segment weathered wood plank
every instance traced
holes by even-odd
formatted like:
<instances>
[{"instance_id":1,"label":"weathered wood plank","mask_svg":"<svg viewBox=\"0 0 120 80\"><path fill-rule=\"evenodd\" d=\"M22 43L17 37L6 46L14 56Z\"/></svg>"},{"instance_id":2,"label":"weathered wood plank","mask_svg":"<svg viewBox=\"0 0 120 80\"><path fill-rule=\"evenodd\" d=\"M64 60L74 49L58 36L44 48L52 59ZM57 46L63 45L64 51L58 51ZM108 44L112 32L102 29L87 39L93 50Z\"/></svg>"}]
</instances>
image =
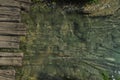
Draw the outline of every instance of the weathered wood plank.
<instances>
[{"instance_id":1,"label":"weathered wood plank","mask_svg":"<svg viewBox=\"0 0 120 80\"><path fill-rule=\"evenodd\" d=\"M3 30L5 31L1 30L0 31L0 35L10 35L14 36L12 35L17 36L22 36L26 35L26 31L15 31Z\"/></svg>"},{"instance_id":2,"label":"weathered wood plank","mask_svg":"<svg viewBox=\"0 0 120 80\"><path fill-rule=\"evenodd\" d=\"M19 43L12 42L0 41L0 48L19 48Z\"/></svg>"},{"instance_id":3,"label":"weathered wood plank","mask_svg":"<svg viewBox=\"0 0 120 80\"><path fill-rule=\"evenodd\" d=\"M18 31L25 31L26 29L25 25L22 23L18 23L6 22L0 22L0 31L4 30L2 31L7 30L12 31L10 30L15 31L15 30Z\"/></svg>"},{"instance_id":4,"label":"weathered wood plank","mask_svg":"<svg viewBox=\"0 0 120 80\"><path fill-rule=\"evenodd\" d=\"M13 26L8 26L4 27L0 26L0 31L6 31L4 30L15 31L26 31L26 28L25 27Z\"/></svg>"},{"instance_id":5,"label":"weathered wood plank","mask_svg":"<svg viewBox=\"0 0 120 80\"><path fill-rule=\"evenodd\" d=\"M20 8L12 7L0 7L0 14L3 14L6 15L4 14L9 15L20 15Z\"/></svg>"},{"instance_id":6,"label":"weathered wood plank","mask_svg":"<svg viewBox=\"0 0 120 80\"><path fill-rule=\"evenodd\" d=\"M4 53L0 52L0 66L22 66L23 53L10 53L6 52L8 53L2 52Z\"/></svg>"},{"instance_id":7,"label":"weathered wood plank","mask_svg":"<svg viewBox=\"0 0 120 80\"><path fill-rule=\"evenodd\" d=\"M0 70L0 80L15 80L15 72L16 74L15 70Z\"/></svg>"},{"instance_id":8,"label":"weathered wood plank","mask_svg":"<svg viewBox=\"0 0 120 80\"><path fill-rule=\"evenodd\" d=\"M15 72L16 74L15 70L0 70L0 77L2 75L15 76Z\"/></svg>"},{"instance_id":9,"label":"weathered wood plank","mask_svg":"<svg viewBox=\"0 0 120 80\"><path fill-rule=\"evenodd\" d=\"M0 26L17 26L21 27L24 26L25 27L23 23L19 23L9 22L0 22Z\"/></svg>"},{"instance_id":10,"label":"weathered wood plank","mask_svg":"<svg viewBox=\"0 0 120 80\"><path fill-rule=\"evenodd\" d=\"M4 52L0 52L0 57L22 57L23 59L23 53L16 53Z\"/></svg>"},{"instance_id":11,"label":"weathered wood plank","mask_svg":"<svg viewBox=\"0 0 120 80\"><path fill-rule=\"evenodd\" d=\"M0 35L16 35L21 36L26 35L26 28L24 24L20 23L6 22L0 22Z\"/></svg>"},{"instance_id":12,"label":"weathered wood plank","mask_svg":"<svg viewBox=\"0 0 120 80\"><path fill-rule=\"evenodd\" d=\"M22 66L22 58L20 57L1 57L0 60L0 66Z\"/></svg>"},{"instance_id":13,"label":"weathered wood plank","mask_svg":"<svg viewBox=\"0 0 120 80\"><path fill-rule=\"evenodd\" d=\"M18 36L4 36L0 35L0 41L13 42L20 42L20 41Z\"/></svg>"},{"instance_id":14,"label":"weathered wood plank","mask_svg":"<svg viewBox=\"0 0 120 80\"><path fill-rule=\"evenodd\" d=\"M9 6L14 7L12 6L16 7L20 7L20 3L14 0L0 0L0 6Z\"/></svg>"},{"instance_id":15,"label":"weathered wood plank","mask_svg":"<svg viewBox=\"0 0 120 80\"><path fill-rule=\"evenodd\" d=\"M2 14L1 16L0 14L0 22L20 22L21 20L21 16L19 15L6 15Z\"/></svg>"}]
</instances>

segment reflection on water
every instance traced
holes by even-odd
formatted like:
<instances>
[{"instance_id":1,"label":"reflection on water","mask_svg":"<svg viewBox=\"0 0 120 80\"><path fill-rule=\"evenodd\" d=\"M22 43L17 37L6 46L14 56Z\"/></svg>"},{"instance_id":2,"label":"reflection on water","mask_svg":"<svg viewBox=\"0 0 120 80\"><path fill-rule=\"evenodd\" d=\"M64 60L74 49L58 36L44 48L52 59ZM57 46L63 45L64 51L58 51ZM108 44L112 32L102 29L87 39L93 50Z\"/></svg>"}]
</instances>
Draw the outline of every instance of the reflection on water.
<instances>
[{"instance_id":1,"label":"reflection on water","mask_svg":"<svg viewBox=\"0 0 120 80\"><path fill-rule=\"evenodd\" d=\"M119 58L120 54L120 17L119 12L112 16L104 17L90 17L75 13L67 13L66 15L65 11L61 10L61 8L57 8L53 9L48 7L44 4L40 4L42 5L36 5L32 7L31 12L29 18L26 23L29 25L28 31L27 42L27 51L25 59L25 65L23 69L23 73L26 75L21 78L24 80L38 80L49 80L116 80L120 79L120 66L120 62ZM39 76L38 73L42 73ZM50 78L46 78L47 75ZM63 79L63 77L67 78Z\"/></svg>"}]
</instances>

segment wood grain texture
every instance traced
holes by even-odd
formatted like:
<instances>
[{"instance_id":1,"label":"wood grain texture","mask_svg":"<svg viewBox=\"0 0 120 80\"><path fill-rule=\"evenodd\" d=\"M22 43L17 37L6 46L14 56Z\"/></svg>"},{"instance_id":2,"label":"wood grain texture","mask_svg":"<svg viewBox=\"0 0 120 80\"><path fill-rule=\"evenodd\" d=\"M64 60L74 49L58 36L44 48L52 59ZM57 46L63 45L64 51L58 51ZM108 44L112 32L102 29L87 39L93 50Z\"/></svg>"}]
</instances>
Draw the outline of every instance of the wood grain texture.
<instances>
[{"instance_id":1,"label":"wood grain texture","mask_svg":"<svg viewBox=\"0 0 120 80\"><path fill-rule=\"evenodd\" d=\"M0 35L11 35L18 36L22 36L26 35L26 31L15 31L3 30L5 31L1 30L0 31Z\"/></svg>"},{"instance_id":2,"label":"wood grain texture","mask_svg":"<svg viewBox=\"0 0 120 80\"><path fill-rule=\"evenodd\" d=\"M0 57L19 57L23 58L23 53L17 53L5 52L0 52Z\"/></svg>"},{"instance_id":3,"label":"wood grain texture","mask_svg":"<svg viewBox=\"0 0 120 80\"><path fill-rule=\"evenodd\" d=\"M7 15L20 15L20 8L12 7L6 7L2 6L4 7L0 7L0 14L1 14L4 15L2 14Z\"/></svg>"},{"instance_id":4,"label":"wood grain texture","mask_svg":"<svg viewBox=\"0 0 120 80\"><path fill-rule=\"evenodd\" d=\"M20 36L25 36L26 34L26 29L25 25L21 23L21 11L23 10L27 11L29 10L30 2L32 0L0 0L0 49L4 49L5 48L10 49L14 48L17 49L19 48ZM24 53L20 53L4 52L0 52L0 66L13 66L11 67L18 66L22 66L23 54ZM15 80L15 70L0 70L0 80Z\"/></svg>"},{"instance_id":5,"label":"wood grain texture","mask_svg":"<svg viewBox=\"0 0 120 80\"><path fill-rule=\"evenodd\" d=\"M16 74L15 70L0 70L0 80L15 80L15 72Z\"/></svg>"},{"instance_id":6,"label":"wood grain texture","mask_svg":"<svg viewBox=\"0 0 120 80\"><path fill-rule=\"evenodd\" d=\"M12 42L0 41L0 48L11 48L9 49L13 48L17 48L18 50L19 46L19 43Z\"/></svg>"},{"instance_id":7,"label":"wood grain texture","mask_svg":"<svg viewBox=\"0 0 120 80\"><path fill-rule=\"evenodd\" d=\"M21 22L21 16L19 15L13 15L15 14L11 15L6 15L2 14L1 16L0 14L0 22Z\"/></svg>"},{"instance_id":8,"label":"wood grain texture","mask_svg":"<svg viewBox=\"0 0 120 80\"><path fill-rule=\"evenodd\" d=\"M18 36L22 36L26 35L26 29L25 25L21 23L7 22L0 22L0 35L12 35L16 36L14 35Z\"/></svg>"},{"instance_id":9,"label":"wood grain texture","mask_svg":"<svg viewBox=\"0 0 120 80\"><path fill-rule=\"evenodd\" d=\"M22 66L22 58L18 57L1 57L0 60L0 66Z\"/></svg>"},{"instance_id":10,"label":"wood grain texture","mask_svg":"<svg viewBox=\"0 0 120 80\"><path fill-rule=\"evenodd\" d=\"M26 28L24 24L23 23L19 23L7 22L0 22L0 31L6 31L4 30L15 31L26 31Z\"/></svg>"},{"instance_id":11,"label":"wood grain texture","mask_svg":"<svg viewBox=\"0 0 120 80\"><path fill-rule=\"evenodd\" d=\"M6 52L8 53L4 52L0 52L0 66L22 66L23 53L10 53Z\"/></svg>"},{"instance_id":12,"label":"wood grain texture","mask_svg":"<svg viewBox=\"0 0 120 80\"><path fill-rule=\"evenodd\" d=\"M18 36L4 36L0 35L0 41L13 42L20 42L20 41Z\"/></svg>"},{"instance_id":13,"label":"wood grain texture","mask_svg":"<svg viewBox=\"0 0 120 80\"><path fill-rule=\"evenodd\" d=\"M0 0L0 6L4 6L15 7L20 7L20 3L14 0Z\"/></svg>"}]
</instances>

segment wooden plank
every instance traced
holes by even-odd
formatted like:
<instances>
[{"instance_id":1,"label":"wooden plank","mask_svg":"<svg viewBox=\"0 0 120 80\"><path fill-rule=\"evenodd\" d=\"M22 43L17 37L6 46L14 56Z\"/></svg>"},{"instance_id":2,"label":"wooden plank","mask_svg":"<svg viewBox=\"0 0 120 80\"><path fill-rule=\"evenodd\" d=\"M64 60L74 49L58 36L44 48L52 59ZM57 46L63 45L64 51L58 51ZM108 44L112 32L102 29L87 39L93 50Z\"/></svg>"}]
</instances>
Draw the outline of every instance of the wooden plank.
<instances>
[{"instance_id":1,"label":"wooden plank","mask_svg":"<svg viewBox=\"0 0 120 80\"><path fill-rule=\"evenodd\" d=\"M4 36L0 35L0 41L13 42L20 42L20 41L18 36Z\"/></svg>"},{"instance_id":2,"label":"wooden plank","mask_svg":"<svg viewBox=\"0 0 120 80\"><path fill-rule=\"evenodd\" d=\"M4 14L9 15L20 15L20 8L12 7L0 7L0 14L3 14L6 15Z\"/></svg>"},{"instance_id":3,"label":"wooden plank","mask_svg":"<svg viewBox=\"0 0 120 80\"><path fill-rule=\"evenodd\" d=\"M22 66L23 53L10 53L6 52L8 53L2 52L0 52L0 66Z\"/></svg>"},{"instance_id":4,"label":"wooden plank","mask_svg":"<svg viewBox=\"0 0 120 80\"><path fill-rule=\"evenodd\" d=\"M11 30L13 31L17 30L15 31L25 31L26 29L25 25L22 23L18 23L6 22L0 22L0 31L8 30L11 31Z\"/></svg>"},{"instance_id":5,"label":"wooden plank","mask_svg":"<svg viewBox=\"0 0 120 80\"><path fill-rule=\"evenodd\" d=\"M15 80L15 72L16 74L15 70L0 70L0 80Z\"/></svg>"},{"instance_id":6,"label":"wooden plank","mask_svg":"<svg viewBox=\"0 0 120 80\"><path fill-rule=\"evenodd\" d=\"M16 53L4 52L0 52L0 57L22 57L23 59L23 53Z\"/></svg>"},{"instance_id":7,"label":"wooden plank","mask_svg":"<svg viewBox=\"0 0 120 80\"><path fill-rule=\"evenodd\" d=\"M0 14L0 22L20 22L21 20L21 16L19 15L6 15L2 14L1 16Z\"/></svg>"},{"instance_id":8,"label":"wooden plank","mask_svg":"<svg viewBox=\"0 0 120 80\"><path fill-rule=\"evenodd\" d=\"M24 24L20 23L6 22L0 22L0 35L14 35L21 36L26 35L26 29Z\"/></svg>"},{"instance_id":9,"label":"wooden plank","mask_svg":"<svg viewBox=\"0 0 120 80\"><path fill-rule=\"evenodd\" d=\"M20 57L1 57L0 60L0 66L22 66L22 58Z\"/></svg>"},{"instance_id":10,"label":"wooden plank","mask_svg":"<svg viewBox=\"0 0 120 80\"><path fill-rule=\"evenodd\" d=\"M15 36L25 36L26 35L26 31L15 31L3 30L5 31L1 30L0 31L0 35L8 35L12 36L10 35Z\"/></svg>"},{"instance_id":11,"label":"wooden plank","mask_svg":"<svg viewBox=\"0 0 120 80\"><path fill-rule=\"evenodd\" d=\"M12 42L0 41L0 48L19 48L19 43Z\"/></svg>"},{"instance_id":12,"label":"wooden plank","mask_svg":"<svg viewBox=\"0 0 120 80\"><path fill-rule=\"evenodd\" d=\"M0 0L0 6L4 6L15 7L20 7L20 3L14 0Z\"/></svg>"}]
</instances>

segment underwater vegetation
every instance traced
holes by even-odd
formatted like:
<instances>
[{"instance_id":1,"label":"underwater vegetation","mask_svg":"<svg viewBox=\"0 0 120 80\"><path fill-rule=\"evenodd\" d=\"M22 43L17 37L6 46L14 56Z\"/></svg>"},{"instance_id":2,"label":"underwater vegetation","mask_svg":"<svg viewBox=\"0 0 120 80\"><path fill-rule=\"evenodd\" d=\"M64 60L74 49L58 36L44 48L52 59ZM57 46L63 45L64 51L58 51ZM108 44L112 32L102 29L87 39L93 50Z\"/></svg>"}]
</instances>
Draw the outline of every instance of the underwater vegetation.
<instances>
[{"instance_id":1,"label":"underwater vegetation","mask_svg":"<svg viewBox=\"0 0 120 80\"><path fill-rule=\"evenodd\" d=\"M73 12L71 13L67 13L65 9L61 8L61 6L52 4L55 8L49 6L46 2L42 2L45 0L37 0L40 2L36 4L31 6L31 10L29 14L30 15L23 14L23 21L28 25L27 30L27 35L25 45L23 45L25 48L25 57L23 69L21 71L21 75L20 80L120 80L120 62L119 58L120 54L120 29L119 27L120 23L118 18L120 13L115 13L117 14L113 16L99 17L91 17L87 16ZM56 1L58 0L53 0ZM64 0L67 1L69 0Z\"/></svg>"}]
</instances>

